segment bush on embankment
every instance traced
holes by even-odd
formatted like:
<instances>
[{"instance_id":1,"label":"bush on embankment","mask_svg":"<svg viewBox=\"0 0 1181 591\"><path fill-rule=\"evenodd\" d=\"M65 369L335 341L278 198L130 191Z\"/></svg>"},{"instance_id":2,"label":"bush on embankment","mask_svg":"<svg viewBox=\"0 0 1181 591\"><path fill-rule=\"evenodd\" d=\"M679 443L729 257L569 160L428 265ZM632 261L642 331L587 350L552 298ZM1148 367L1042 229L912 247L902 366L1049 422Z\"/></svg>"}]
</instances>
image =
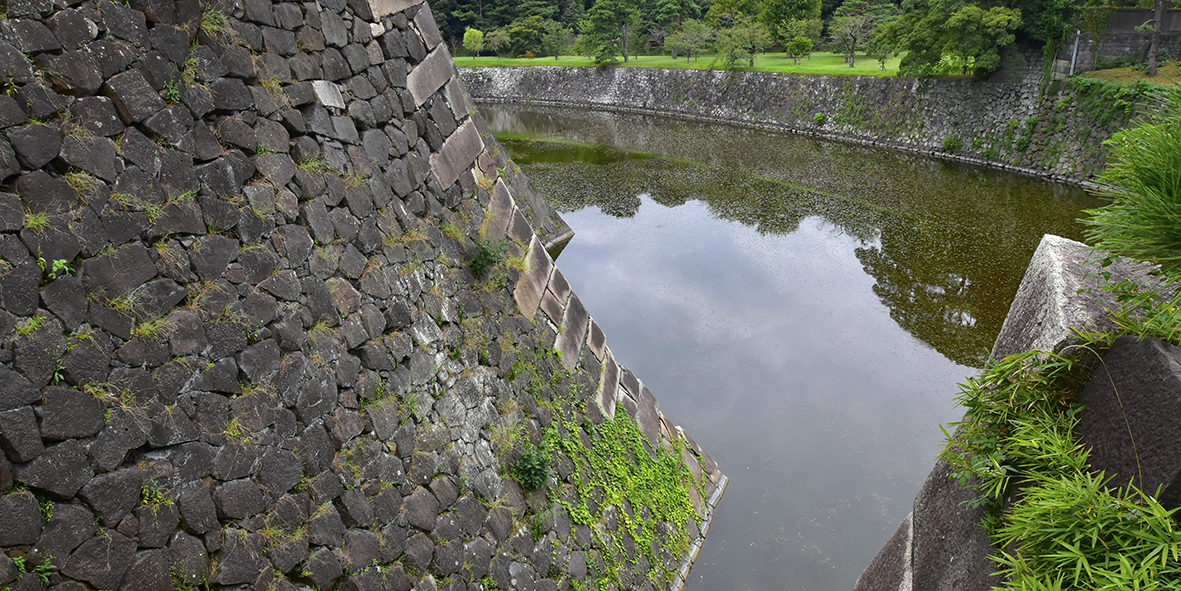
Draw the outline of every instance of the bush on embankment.
<instances>
[{"instance_id":1,"label":"bush on embankment","mask_svg":"<svg viewBox=\"0 0 1181 591\"><path fill-rule=\"evenodd\" d=\"M1181 297L1146 290L1127 281L1106 286L1117 304L1111 312L1117 331L1085 335L1084 343L1058 354L1036 351L1005 358L964 385L959 401L967 410L942 455L953 465L959 483L979 489L976 502L989 508L985 522L996 549L993 557L1011 589L1181 589L1181 530L1175 518L1176 509L1167 510L1153 497L1160 492L1117 486L1109 476L1091 471L1088 449L1081 445L1074 430L1081 407L1078 395L1101 353L1120 335L1151 337L1181 345ZM1181 279L1181 233L1174 221L1181 212L1181 93L1162 90L1164 109L1114 137L1115 162L1102 176L1103 194L1113 199L1110 205L1090 212L1088 236L1108 260L1118 255L1160 264L1160 285L1168 286Z\"/></svg>"}]
</instances>

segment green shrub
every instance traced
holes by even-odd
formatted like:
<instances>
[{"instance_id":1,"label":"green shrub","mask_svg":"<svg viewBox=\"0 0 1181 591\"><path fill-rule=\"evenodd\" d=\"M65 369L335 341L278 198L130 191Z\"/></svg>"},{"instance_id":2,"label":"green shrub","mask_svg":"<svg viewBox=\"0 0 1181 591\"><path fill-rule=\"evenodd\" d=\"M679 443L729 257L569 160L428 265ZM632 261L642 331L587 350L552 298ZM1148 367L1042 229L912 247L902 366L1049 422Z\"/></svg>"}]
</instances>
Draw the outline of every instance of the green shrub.
<instances>
[{"instance_id":1,"label":"green shrub","mask_svg":"<svg viewBox=\"0 0 1181 591\"><path fill-rule=\"evenodd\" d=\"M816 112L813 118L817 126L822 126L826 123L826 118L825 114L821 112Z\"/></svg>"},{"instance_id":2,"label":"green shrub","mask_svg":"<svg viewBox=\"0 0 1181 591\"><path fill-rule=\"evenodd\" d=\"M469 264L469 267L475 277L479 279L484 277L487 271L505 259L505 247L502 241L496 240L485 240L477 238L475 240L476 255Z\"/></svg>"},{"instance_id":3,"label":"green shrub","mask_svg":"<svg viewBox=\"0 0 1181 591\"><path fill-rule=\"evenodd\" d=\"M963 146L961 139L956 134L950 134L943 139L942 148L949 151L959 151Z\"/></svg>"},{"instance_id":4,"label":"green shrub","mask_svg":"<svg viewBox=\"0 0 1181 591\"><path fill-rule=\"evenodd\" d=\"M1086 238L1107 252L1160 264L1167 272L1181 268L1181 225L1177 222L1181 213L1181 94L1175 89L1160 95L1163 108L1136 126L1115 134L1110 142L1114 145L1114 162L1100 177L1101 195L1112 200L1108 206L1085 212L1092 216L1082 221L1087 225Z\"/></svg>"},{"instance_id":5,"label":"green shrub","mask_svg":"<svg viewBox=\"0 0 1181 591\"><path fill-rule=\"evenodd\" d=\"M1016 145L1017 150L1023 152L1027 150L1031 142L1031 138L1027 137L1022 137L1017 140Z\"/></svg>"},{"instance_id":6,"label":"green shrub","mask_svg":"<svg viewBox=\"0 0 1181 591\"><path fill-rule=\"evenodd\" d=\"M973 139L972 143L972 147L976 149L978 149L982 147L983 143L983 139L979 137Z\"/></svg>"},{"instance_id":7,"label":"green shrub","mask_svg":"<svg viewBox=\"0 0 1181 591\"><path fill-rule=\"evenodd\" d=\"M528 444L524 449L519 460L514 465L514 475L526 490L533 491L544 486L549 479L551 474L550 463L551 459L549 453L545 448Z\"/></svg>"}]
</instances>

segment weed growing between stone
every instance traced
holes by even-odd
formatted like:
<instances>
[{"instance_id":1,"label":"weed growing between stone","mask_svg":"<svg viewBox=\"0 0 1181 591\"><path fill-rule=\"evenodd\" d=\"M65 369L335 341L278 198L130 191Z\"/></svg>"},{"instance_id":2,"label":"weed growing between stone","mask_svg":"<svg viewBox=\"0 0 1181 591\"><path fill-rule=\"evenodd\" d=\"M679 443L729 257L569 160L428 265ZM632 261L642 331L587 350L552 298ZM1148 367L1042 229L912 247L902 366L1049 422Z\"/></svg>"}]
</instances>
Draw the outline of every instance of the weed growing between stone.
<instances>
[{"instance_id":1,"label":"weed growing between stone","mask_svg":"<svg viewBox=\"0 0 1181 591\"><path fill-rule=\"evenodd\" d=\"M590 527L599 542L603 569L590 568L598 589L612 582L618 588L637 588L645 577L659 587L671 582L689 543L688 524L698 525L698 517L690 500L689 487L693 487L701 499L706 498L704 483L694 478L682 460L684 442L678 439L675 445L653 446L621 406L616 409L615 417L596 424L586 419L588 402L577 384L570 384L571 374L560 370L545 375L545 367L561 367L556 352L538 347L532 360L520 358L514 366L514 381L522 385L548 424L535 449L552 459L544 465L547 472L555 465L563 466L556 486L546 490L552 511L558 506L570 518L572 534L578 526ZM522 478L519 461L514 475L528 489L531 483ZM545 514L533 514L534 526L543 526ZM535 537L540 538L544 530L535 528ZM525 445L524 459L531 446Z\"/></svg>"}]
</instances>

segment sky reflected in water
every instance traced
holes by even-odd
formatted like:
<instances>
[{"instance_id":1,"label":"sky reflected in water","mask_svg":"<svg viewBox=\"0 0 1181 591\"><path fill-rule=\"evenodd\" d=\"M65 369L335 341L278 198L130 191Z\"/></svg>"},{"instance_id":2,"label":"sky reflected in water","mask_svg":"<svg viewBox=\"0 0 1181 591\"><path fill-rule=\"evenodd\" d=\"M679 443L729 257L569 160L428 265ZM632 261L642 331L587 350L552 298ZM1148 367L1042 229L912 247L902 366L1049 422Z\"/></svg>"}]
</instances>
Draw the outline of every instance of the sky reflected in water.
<instances>
[{"instance_id":1,"label":"sky reflected in water","mask_svg":"<svg viewBox=\"0 0 1181 591\"><path fill-rule=\"evenodd\" d=\"M557 262L602 329L618 361L634 370L661 402L661 410L712 454L732 480L687 587L690 591L788 589L847 590L907 512L943 440L938 425L959 418L953 400L959 383L985 358L1039 237L1046 231L1077 237L1077 211L1097 203L1076 190L1003 174L796 137L649 117L484 104L480 108L497 134L542 136L556 141L505 141L507 147L536 186L557 205L576 234Z\"/></svg>"}]
</instances>

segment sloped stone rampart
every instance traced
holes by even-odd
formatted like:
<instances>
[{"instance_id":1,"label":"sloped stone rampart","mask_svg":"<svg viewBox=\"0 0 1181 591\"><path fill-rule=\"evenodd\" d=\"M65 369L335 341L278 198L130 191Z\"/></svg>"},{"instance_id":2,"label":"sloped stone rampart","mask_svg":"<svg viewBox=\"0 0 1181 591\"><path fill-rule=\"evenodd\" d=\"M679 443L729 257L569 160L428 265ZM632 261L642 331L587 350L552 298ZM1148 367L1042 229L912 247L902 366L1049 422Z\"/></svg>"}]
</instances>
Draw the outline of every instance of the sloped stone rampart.
<instances>
[{"instance_id":1,"label":"sloped stone rampart","mask_svg":"<svg viewBox=\"0 0 1181 591\"><path fill-rule=\"evenodd\" d=\"M1115 128L1095 122L1073 90L1055 82L1048 91L1041 84L1040 54L1029 52L1019 60L1027 65L989 81L887 77L805 75L746 72L545 66L460 68L460 77L476 101L537 103L641 112L722 122L809 135L1015 171L1069 183L1088 185L1106 164L1104 144Z\"/></svg>"},{"instance_id":2,"label":"sloped stone rampart","mask_svg":"<svg viewBox=\"0 0 1181 591\"><path fill-rule=\"evenodd\" d=\"M602 332L552 259L572 233L502 150L466 97L426 4L410 0L334 0L203 5L195 1L13 0L0 32L0 178L0 587L17 591L54 590L188 591L199 588L369 591L525 589L677 589L684 583L727 481L709 455L662 415L650 390L612 357Z\"/></svg>"}]
</instances>

